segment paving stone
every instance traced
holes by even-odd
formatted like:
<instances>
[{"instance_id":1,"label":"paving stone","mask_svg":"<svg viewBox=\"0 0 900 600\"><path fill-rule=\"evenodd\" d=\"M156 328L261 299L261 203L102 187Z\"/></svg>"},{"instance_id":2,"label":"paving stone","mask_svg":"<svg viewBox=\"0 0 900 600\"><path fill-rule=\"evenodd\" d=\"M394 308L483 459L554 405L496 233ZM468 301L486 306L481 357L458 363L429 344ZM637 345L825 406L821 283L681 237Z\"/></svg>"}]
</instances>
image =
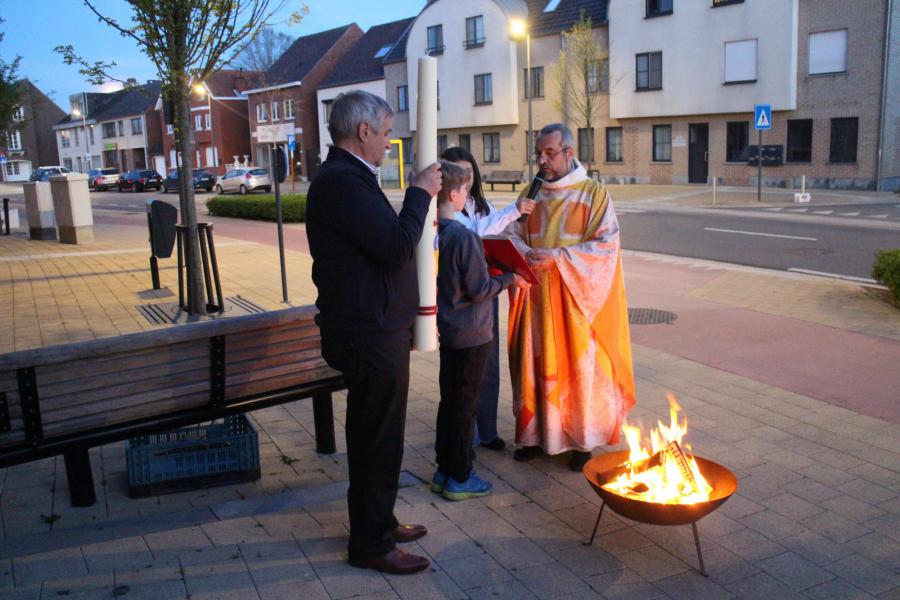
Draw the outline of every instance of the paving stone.
<instances>
[{"instance_id":1,"label":"paving stone","mask_svg":"<svg viewBox=\"0 0 900 600\"><path fill-rule=\"evenodd\" d=\"M441 565L446 561L481 554L485 551L462 531L454 525L452 529L428 535L418 541L427 554Z\"/></svg>"},{"instance_id":2,"label":"paving stone","mask_svg":"<svg viewBox=\"0 0 900 600\"><path fill-rule=\"evenodd\" d=\"M445 572L429 570L412 576L403 576L389 577L389 582L395 592L405 600L466 600L470 597L458 587Z\"/></svg>"},{"instance_id":3,"label":"paving stone","mask_svg":"<svg viewBox=\"0 0 900 600\"><path fill-rule=\"evenodd\" d=\"M440 567L454 582L460 588L464 590L510 580L513 576L488 554L481 554L457 559L439 561Z\"/></svg>"},{"instance_id":4,"label":"paving stone","mask_svg":"<svg viewBox=\"0 0 900 600\"><path fill-rule=\"evenodd\" d=\"M900 585L900 575L893 571L857 554L854 554L829 565L827 569L847 581L871 594L878 594L889 590Z\"/></svg>"},{"instance_id":5,"label":"paving stone","mask_svg":"<svg viewBox=\"0 0 900 600\"><path fill-rule=\"evenodd\" d=\"M865 521L864 525L883 534L884 535L891 538L900 543L900 515L894 514L885 514L878 517Z\"/></svg>"},{"instance_id":6,"label":"paving stone","mask_svg":"<svg viewBox=\"0 0 900 600\"><path fill-rule=\"evenodd\" d=\"M114 584L113 572L95 573L85 575L79 575L45 581L42 586L41 598L91 598L110 597Z\"/></svg>"},{"instance_id":7,"label":"paving stone","mask_svg":"<svg viewBox=\"0 0 900 600\"><path fill-rule=\"evenodd\" d=\"M821 506L838 514L847 519L856 523L863 523L887 514L885 511L869 503L848 495L844 495L821 502Z\"/></svg>"},{"instance_id":8,"label":"paving stone","mask_svg":"<svg viewBox=\"0 0 900 600\"><path fill-rule=\"evenodd\" d=\"M803 478L803 479L788 483L782 486L784 490L797 496L814 504L818 504L822 502L842 495L844 493L834 486L827 485L809 478Z\"/></svg>"},{"instance_id":9,"label":"paving stone","mask_svg":"<svg viewBox=\"0 0 900 600\"><path fill-rule=\"evenodd\" d=\"M132 537L82 546L81 550L88 567L91 572L110 570L126 567L136 564L145 564L153 561L153 556L144 539L140 536Z\"/></svg>"},{"instance_id":10,"label":"paving stone","mask_svg":"<svg viewBox=\"0 0 900 600\"><path fill-rule=\"evenodd\" d=\"M528 538L521 537L496 543L483 545L483 549L507 570L517 570L555 561L553 557Z\"/></svg>"},{"instance_id":11,"label":"paving stone","mask_svg":"<svg viewBox=\"0 0 900 600\"><path fill-rule=\"evenodd\" d=\"M800 600L804 597L787 585L779 581L767 573L760 573L726 585L727 589L739 598L749 600L771 599L786 600Z\"/></svg>"},{"instance_id":12,"label":"paving stone","mask_svg":"<svg viewBox=\"0 0 900 600\"><path fill-rule=\"evenodd\" d=\"M658 598L667 598L666 594L657 586L645 580L635 572L629 569L621 569L621 570L597 575L587 578L587 583L595 590L601 593L603 597L612 600L652 600Z\"/></svg>"},{"instance_id":13,"label":"paving stone","mask_svg":"<svg viewBox=\"0 0 900 600\"><path fill-rule=\"evenodd\" d=\"M759 533L750 529L745 529L718 539L717 542L743 559L753 563L783 553L786 547L773 541Z\"/></svg>"},{"instance_id":14,"label":"paving stone","mask_svg":"<svg viewBox=\"0 0 900 600\"><path fill-rule=\"evenodd\" d=\"M705 600L726 599L735 598L733 594L711 579L693 571L689 571L656 582L657 587L665 591L666 595L674 599L693 600L700 597Z\"/></svg>"},{"instance_id":15,"label":"paving stone","mask_svg":"<svg viewBox=\"0 0 900 600\"><path fill-rule=\"evenodd\" d=\"M185 577L185 586L191 600L252 600L260 598L258 594L249 573L245 571L237 571L233 572L216 572L215 576Z\"/></svg>"},{"instance_id":16,"label":"paving stone","mask_svg":"<svg viewBox=\"0 0 900 600\"><path fill-rule=\"evenodd\" d=\"M741 523L774 541L779 541L785 538L801 533L806 530L803 526L771 510L766 510L738 519Z\"/></svg>"},{"instance_id":17,"label":"paving stone","mask_svg":"<svg viewBox=\"0 0 900 600\"><path fill-rule=\"evenodd\" d=\"M392 591L391 586L382 574L372 570L352 567L345 560L339 561L330 561L314 564L315 571L320 581L330 596L335 599L347 598L352 596Z\"/></svg>"},{"instance_id":18,"label":"paving stone","mask_svg":"<svg viewBox=\"0 0 900 600\"><path fill-rule=\"evenodd\" d=\"M786 552L786 553L759 561L756 565L777 579L797 590L802 590L825 582L835 578L832 573L817 566L794 552Z\"/></svg>"},{"instance_id":19,"label":"paving stone","mask_svg":"<svg viewBox=\"0 0 900 600\"><path fill-rule=\"evenodd\" d=\"M845 545L839 544L828 538L813 531L806 530L801 533L779 541L788 549L820 566L826 566L846 556L848 551Z\"/></svg>"},{"instance_id":20,"label":"paving stone","mask_svg":"<svg viewBox=\"0 0 900 600\"><path fill-rule=\"evenodd\" d=\"M582 578L601 573L620 570L623 566L619 559L594 544L593 546L581 546L570 548L554 553L554 557L567 568Z\"/></svg>"},{"instance_id":21,"label":"paving stone","mask_svg":"<svg viewBox=\"0 0 900 600\"><path fill-rule=\"evenodd\" d=\"M257 584L256 589L261 600L283 600L294 598L305 600L331 600L326 590L318 579L307 581L294 581L282 583L272 583L261 585Z\"/></svg>"},{"instance_id":22,"label":"paving stone","mask_svg":"<svg viewBox=\"0 0 900 600\"><path fill-rule=\"evenodd\" d=\"M804 596L811 599L822 600L873 600L875 597L852 585L840 579L835 579L820 585L815 586L804 591Z\"/></svg>"},{"instance_id":23,"label":"paving stone","mask_svg":"<svg viewBox=\"0 0 900 600\"><path fill-rule=\"evenodd\" d=\"M189 527L172 530L144 534L144 540L156 559L168 556L176 556L187 550L212 546L212 543L200 527Z\"/></svg>"},{"instance_id":24,"label":"paving stone","mask_svg":"<svg viewBox=\"0 0 900 600\"><path fill-rule=\"evenodd\" d=\"M822 508L795 495L789 493L785 493L774 497L763 500L762 504L781 515L793 521L797 521L815 514L822 512Z\"/></svg>"},{"instance_id":25,"label":"paving stone","mask_svg":"<svg viewBox=\"0 0 900 600\"><path fill-rule=\"evenodd\" d=\"M119 597L129 600L179 600L188 598L188 593L183 581L179 580L172 580L148 583L135 583L117 584L115 589L122 591L127 589L127 593ZM116 598L113 593L109 597Z\"/></svg>"},{"instance_id":26,"label":"paving stone","mask_svg":"<svg viewBox=\"0 0 900 600\"><path fill-rule=\"evenodd\" d=\"M721 507L720 512L734 519L737 519L767 509L762 505L738 493L731 496Z\"/></svg>"},{"instance_id":27,"label":"paving stone","mask_svg":"<svg viewBox=\"0 0 900 600\"><path fill-rule=\"evenodd\" d=\"M559 563L541 565L516 572L516 577L530 591L539 598L557 598L574 597L578 594L589 591L589 586L574 574Z\"/></svg>"},{"instance_id":28,"label":"paving stone","mask_svg":"<svg viewBox=\"0 0 900 600\"><path fill-rule=\"evenodd\" d=\"M871 532L871 529L853 522L831 511L826 511L802 520L801 524L826 536L839 543L844 543Z\"/></svg>"},{"instance_id":29,"label":"paving stone","mask_svg":"<svg viewBox=\"0 0 900 600\"><path fill-rule=\"evenodd\" d=\"M896 571L900 571L900 552L896 541L886 537L876 532L848 541L845 546L887 567Z\"/></svg>"},{"instance_id":30,"label":"paving stone","mask_svg":"<svg viewBox=\"0 0 900 600\"><path fill-rule=\"evenodd\" d=\"M516 580L507 581L467 590L469 597L473 600L532 600L537 598L520 582Z\"/></svg>"},{"instance_id":31,"label":"paving stone","mask_svg":"<svg viewBox=\"0 0 900 600\"><path fill-rule=\"evenodd\" d=\"M681 560L657 546L653 545L634 551L626 553L620 557L623 565L636 572L644 579L651 582L656 582L667 577L681 573L691 568Z\"/></svg>"},{"instance_id":32,"label":"paving stone","mask_svg":"<svg viewBox=\"0 0 900 600\"><path fill-rule=\"evenodd\" d=\"M730 551L719 546L704 547L703 556L706 570L709 577L720 584L730 583L760 572L757 567Z\"/></svg>"},{"instance_id":33,"label":"paving stone","mask_svg":"<svg viewBox=\"0 0 900 600\"><path fill-rule=\"evenodd\" d=\"M31 584L54 579L67 578L88 574L87 566L79 548L75 547L13 558L13 572L17 586L25 586Z\"/></svg>"},{"instance_id":34,"label":"paving stone","mask_svg":"<svg viewBox=\"0 0 900 600\"><path fill-rule=\"evenodd\" d=\"M879 600L896 600L900 599L900 586L891 590L878 595Z\"/></svg>"},{"instance_id":35,"label":"paving stone","mask_svg":"<svg viewBox=\"0 0 900 600\"><path fill-rule=\"evenodd\" d=\"M137 562L124 567L115 569L114 574L116 585L122 585L126 584L136 586L149 585L171 581L183 581L183 576L180 563L176 557L164 560L156 560L145 563Z\"/></svg>"}]
</instances>

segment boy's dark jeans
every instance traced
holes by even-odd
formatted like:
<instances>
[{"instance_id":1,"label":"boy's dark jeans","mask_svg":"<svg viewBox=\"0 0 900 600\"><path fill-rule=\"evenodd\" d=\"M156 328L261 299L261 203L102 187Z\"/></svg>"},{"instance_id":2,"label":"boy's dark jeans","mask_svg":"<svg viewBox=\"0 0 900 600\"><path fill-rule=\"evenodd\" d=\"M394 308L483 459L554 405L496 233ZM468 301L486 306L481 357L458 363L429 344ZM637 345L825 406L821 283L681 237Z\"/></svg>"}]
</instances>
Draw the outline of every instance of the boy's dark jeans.
<instances>
[{"instance_id":1,"label":"boy's dark jeans","mask_svg":"<svg viewBox=\"0 0 900 600\"><path fill-rule=\"evenodd\" d=\"M479 390L485 371L485 365L490 353L491 342L476 347L458 349L440 346L440 400L437 418L437 427L435 447L438 470L443 474L460 482L466 481L471 471L475 454L472 446L473 426L476 410Z\"/></svg>"}]
</instances>

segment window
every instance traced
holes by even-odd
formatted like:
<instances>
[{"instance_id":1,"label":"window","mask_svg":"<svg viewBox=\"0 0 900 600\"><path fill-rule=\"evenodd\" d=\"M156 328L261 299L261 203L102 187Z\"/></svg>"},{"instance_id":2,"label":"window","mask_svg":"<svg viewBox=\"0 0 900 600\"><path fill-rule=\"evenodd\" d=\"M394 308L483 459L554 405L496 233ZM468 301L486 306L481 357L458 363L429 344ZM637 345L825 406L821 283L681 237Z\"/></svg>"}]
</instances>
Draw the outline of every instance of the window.
<instances>
[{"instance_id":1,"label":"window","mask_svg":"<svg viewBox=\"0 0 900 600\"><path fill-rule=\"evenodd\" d=\"M471 139L470 134L459 134L458 145L466 150L471 152Z\"/></svg>"},{"instance_id":2,"label":"window","mask_svg":"<svg viewBox=\"0 0 900 600\"><path fill-rule=\"evenodd\" d=\"M578 157L581 162L594 162L594 128L578 128Z\"/></svg>"},{"instance_id":3,"label":"window","mask_svg":"<svg viewBox=\"0 0 900 600\"><path fill-rule=\"evenodd\" d=\"M713 8L721 6L726 6L726 5L742 3L745 1L743 0L712 0L712 6Z\"/></svg>"},{"instance_id":4,"label":"window","mask_svg":"<svg viewBox=\"0 0 900 600\"><path fill-rule=\"evenodd\" d=\"M89 138L89 142L92 146L95 142L94 137L94 127L92 126L88 128ZM94 164L99 164L99 162L98 162Z\"/></svg>"},{"instance_id":5,"label":"window","mask_svg":"<svg viewBox=\"0 0 900 600\"><path fill-rule=\"evenodd\" d=\"M331 99L322 101L323 107L324 121L326 125L329 123L333 99Z\"/></svg>"},{"instance_id":6,"label":"window","mask_svg":"<svg viewBox=\"0 0 900 600\"><path fill-rule=\"evenodd\" d=\"M673 10L673 4L674 0L646 0L646 16L647 18L665 15L672 14Z\"/></svg>"},{"instance_id":7,"label":"window","mask_svg":"<svg viewBox=\"0 0 900 600\"><path fill-rule=\"evenodd\" d=\"M404 155L404 164L412 164L414 161L414 152L413 141L411 137L407 137L405 138L401 138Z\"/></svg>"},{"instance_id":8,"label":"window","mask_svg":"<svg viewBox=\"0 0 900 600\"><path fill-rule=\"evenodd\" d=\"M811 162L813 123L812 119L805 119L801 120L787 120L787 139L786 162L799 162L806 163Z\"/></svg>"},{"instance_id":9,"label":"window","mask_svg":"<svg viewBox=\"0 0 900 600\"><path fill-rule=\"evenodd\" d=\"M73 162L71 158L65 158L63 161L63 166L70 171L74 170L73 166Z\"/></svg>"},{"instance_id":10,"label":"window","mask_svg":"<svg viewBox=\"0 0 900 600\"><path fill-rule=\"evenodd\" d=\"M378 50L374 56L375 59L380 59L387 55L393 45L389 43L384 45ZM287 117L287 112L286 115Z\"/></svg>"},{"instance_id":11,"label":"window","mask_svg":"<svg viewBox=\"0 0 900 600\"><path fill-rule=\"evenodd\" d=\"M532 67L531 79L529 90L528 73L527 69L523 69L523 75L525 82L524 98L528 98L530 93L533 91L533 97L544 97L545 93L544 88L544 66L539 67Z\"/></svg>"},{"instance_id":12,"label":"window","mask_svg":"<svg viewBox=\"0 0 900 600\"><path fill-rule=\"evenodd\" d=\"M121 137L125 136L124 129L124 122L120 120L121 121L117 121L118 136Z\"/></svg>"},{"instance_id":13,"label":"window","mask_svg":"<svg viewBox=\"0 0 900 600\"><path fill-rule=\"evenodd\" d=\"M20 174L20 161L10 161L6 163L6 173L11 176Z\"/></svg>"},{"instance_id":14,"label":"window","mask_svg":"<svg viewBox=\"0 0 900 600\"><path fill-rule=\"evenodd\" d=\"M499 133L485 133L483 136L483 145L484 163L500 163L500 138Z\"/></svg>"},{"instance_id":15,"label":"window","mask_svg":"<svg viewBox=\"0 0 900 600\"><path fill-rule=\"evenodd\" d=\"M812 75L847 72L847 42L848 32L845 28L841 30L809 34L809 60L808 73Z\"/></svg>"},{"instance_id":16,"label":"window","mask_svg":"<svg viewBox=\"0 0 900 600\"><path fill-rule=\"evenodd\" d=\"M14 109L12 119L13 117L13 121L19 122L24 121L25 117L24 114L24 110L23 106L16 106Z\"/></svg>"},{"instance_id":17,"label":"window","mask_svg":"<svg viewBox=\"0 0 900 600\"><path fill-rule=\"evenodd\" d=\"M75 144L76 147L80 146L80 129L77 129L77 128L72 131L74 132Z\"/></svg>"},{"instance_id":18,"label":"window","mask_svg":"<svg viewBox=\"0 0 900 600\"><path fill-rule=\"evenodd\" d=\"M475 90L475 104L479 105L492 104L492 74L480 74L474 76Z\"/></svg>"},{"instance_id":19,"label":"window","mask_svg":"<svg viewBox=\"0 0 900 600\"><path fill-rule=\"evenodd\" d=\"M427 38L428 46L426 50L426 54L433 55L443 54L444 48L442 25L427 27Z\"/></svg>"},{"instance_id":20,"label":"window","mask_svg":"<svg viewBox=\"0 0 900 600\"><path fill-rule=\"evenodd\" d=\"M623 162L623 129L620 127L610 127L606 129L606 162Z\"/></svg>"},{"instance_id":21,"label":"window","mask_svg":"<svg viewBox=\"0 0 900 600\"><path fill-rule=\"evenodd\" d=\"M18 130L7 131L7 150L22 150L21 132Z\"/></svg>"},{"instance_id":22,"label":"window","mask_svg":"<svg viewBox=\"0 0 900 600\"><path fill-rule=\"evenodd\" d=\"M653 127L653 161L658 162L667 162L671 161L671 125L657 125Z\"/></svg>"},{"instance_id":23,"label":"window","mask_svg":"<svg viewBox=\"0 0 900 600\"><path fill-rule=\"evenodd\" d=\"M102 138L107 139L116 137L116 126L114 122L108 122L102 124Z\"/></svg>"},{"instance_id":24,"label":"window","mask_svg":"<svg viewBox=\"0 0 900 600\"><path fill-rule=\"evenodd\" d=\"M757 39L731 42L725 42L724 60L725 66L724 84L756 82L757 78Z\"/></svg>"},{"instance_id":25,"label":"window","mask_svg":"<svg viewBox=\"0 0 900 600\"><path fill-rule=\"evenodd\" d=\"M131 134L134 135L142 134L143 132L142 124L142 120L139 116L138 118L134 118L130 119L130 126Z\"/></svg>"},{"instance_id":26,"label":"window","mask_svg":"<svg viewBox=\"0 0 900 600\"><path fill-rule=\"evenodd\" d=\"M167 134L172 135L174 134L174 126L171 124L167 124L166 126L166 130Z\"/></svg>"},{"instance_id":27,"label":"window","mask_svg":"<svg viewBox=\"0 0 900 600\"><path fill-rule=\"evenodd\" d=\"M398 112L406 112L409 110L408 95L408 86L404 85L405 86L397 86L397 100Z\"/></svg>"},{"instance_id":28,"label":"window","mask_svg":"<svg viewBox=\"0 0 900 600\"><path fill-rule=\"evenodd\" d=\"M62 148L69 148L71 144L70 136L71 132L67 130L62 130L64 131L60 131L61 145Z\"/></svg>"},{"instance_id":29,"label":"window","mask_svg":"<svg viewBox=\"0 0 900 600\"><path fill-rule=\"evenodd\" d=\"M211 113L208 112L204 114L205 128L207 130L211 130Z\"/></svg>"},{"instance_id":30,"label":"window","mask_svg":"<svg viewBox=\"0 0 900 600\"><path fill-rule=\"evenodd\" d=\"M293 119L295 116L293 106L293 99L285 99L284 102L284 115L285 119Z\"/></svg>"},{"instance_id":31,"label":"window","mask_svg":"<svg viewBox=\"0 0 900 600\"><path fill-rule=\"evenodd\" d=\"M436 81L437 95L437 109L440 110L440 81L438 80Z\"/></svg>"},{"instance_id":32,"label":"window","mask_svg":"<svg viewBox=\"0 0 900 600\"><path fill-rule=\"evenodd\" d=\"M726 134L726 162L747 162L749 155L749 122L741 121L743 122L728 122Z\"/></svg>"},{"instance_id":33,"label":"window","mask_svg":"<svg viewBox=\"0 0 900 600\"><path fill-rule=\"evenodd\" d=\"M831 119L831 131L830 154L829 162L833 163L855 163L857 159L858 123L858 118L853 117L851 118L835 118Z\"/></svg>"},{"instance_id":34,"label":"window","mask_svg":"<svg viewBox=\"0 0 900 600\"><path fill-rule=\"evenodd\" d=\"M196 131L200 131L203 129L202 124L202 115L197 114L195 117L194 130Z\"/></svg>"},{"instance_id":35,"label":"window","mask_svg":"<svg viewBox=\"0 0 900 600\"><path fill-rule=\"evenodd\" d=\"M662 89L662 52L654 52L650 53L636 54L636 90L657 90Z\"/></svg>"},{"instance_id":36,"label":"window","mask_svg":"<svg viewBox=\"0 0 900 600\"><path fill-rule=\"evenodd\" d=\"M256 107L257 118L257 122L262 123L268 121L267 109L267 105L264 103L259 103Z\"/></svg>"},{"instance_id":37,"label":"window","mask_svg":"<svg viewBox=\"0 0 900 600\"><path fill-rule=\"evenodd\" d=\"M280 120L280 103L277 101L273 101L271 104L271 118L272 122Z\"/></svg>"},{"instance_id":38,"label":"window","mask_svg":"<svg viewBox=\"0 0 900 600\"><path fill-rule=\"evenodd\" d=\"M447 135L443 134L437 136L437 153L439 157L447 148L448 142Z\"/></svg>"},{"instance_id":39,"label":"window","mask_svg":"<svg viewBox=\"0 0 900 600\"><path fill-rule=\"evenodd\" d=\"M609 93L609 67L608 60L602 60L600 61L592 61L588 66L587 79L586 81L587 93L591 94L598 93Z\"/></svg>"},{"instance_id":40,"label":"window","mask_svg":"<svg viewBox=\"0 0 900 600\"><path fill-rule=\"evenodd\" d=\"M466 35L465 48L471 48L480 47L484 45L485 41L483 15L472 17L466 19Z\"/></svg>"}]
</instances>

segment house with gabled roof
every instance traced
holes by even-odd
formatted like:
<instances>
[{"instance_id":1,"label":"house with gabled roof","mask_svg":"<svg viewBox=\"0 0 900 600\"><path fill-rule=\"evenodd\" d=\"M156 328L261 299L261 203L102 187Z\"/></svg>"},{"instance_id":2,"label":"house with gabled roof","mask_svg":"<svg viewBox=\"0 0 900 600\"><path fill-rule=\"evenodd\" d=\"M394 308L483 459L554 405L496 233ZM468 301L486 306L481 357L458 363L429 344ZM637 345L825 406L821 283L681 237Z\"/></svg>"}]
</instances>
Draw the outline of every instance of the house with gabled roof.
<instances>
[{"instance_id":1,"label":"house with gabled roof","mask_svg":"<svg viewBox=\"0 0 900 600\"><path fill-rule=\"evenodd\" d=\"M387 100L387 92L384 76L384 59L403 39L414 19L408 18L389 23L373 26L365 34L334 68L328 76L322 81L317 90L320 156L325 157L332 141L327 127L331 104L338 95L349 90L364 90Z\"/></svg>"},{"instance_id":2,"label":"house with gabled roof","mask_svg":"<svg viewBox=\"0 0 900 600\"><path fill-rule=\"evenodd\" d=\"M319 140L319 126L316 89L363 35L363 31L354 23L345 26L298 38L266 72L261 75L257 87L247 90L251 154L255 165L271 168L271 151L276 150L276 158L273 171L282 178L292 171L298 178L312 178L321 162ZM288 135L294 135L295 151L289 151Z\"/></svg>"},{"instance_id":3,"label":"house with gabled roof","mask_svg":"<svg viewBox=\"0 0 900 600\"><path fill-rule=\"evenodd\" d=\"M63 110L28 79L18 81L19 103L14 110L12 123L8 124L6 138L0 140L0 181L27 181L33 170L43 165L56 165L60 163L52 126L65 115Z\"/></svg>"}]
</instances>

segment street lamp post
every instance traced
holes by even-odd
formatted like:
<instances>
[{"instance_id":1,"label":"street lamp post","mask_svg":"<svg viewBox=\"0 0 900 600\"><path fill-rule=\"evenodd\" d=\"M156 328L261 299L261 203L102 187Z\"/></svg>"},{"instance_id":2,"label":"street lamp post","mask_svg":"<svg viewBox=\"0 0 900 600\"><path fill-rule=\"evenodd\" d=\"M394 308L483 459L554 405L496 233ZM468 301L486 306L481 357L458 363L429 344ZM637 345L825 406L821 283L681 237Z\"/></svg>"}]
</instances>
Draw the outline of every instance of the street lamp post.
<instances>
[{"instance_id":1,"label":"street lamp post","mask_svg":"<svg viewBox=\"0 0 900 600\"><path fill-rule=\"evenodd\" d=\"M532 131L533 127L532 122L532 76L530 45L530 32L528 29L527 22L523 19L513 19L510 24L511 34L514 39L525 39L526 45L526 74L524 84L524 88L527 101L527 115L526 150L528 162L528 178L530 182L534 176L533 155L533 148Z\"/></svg>"}]
</instances>

